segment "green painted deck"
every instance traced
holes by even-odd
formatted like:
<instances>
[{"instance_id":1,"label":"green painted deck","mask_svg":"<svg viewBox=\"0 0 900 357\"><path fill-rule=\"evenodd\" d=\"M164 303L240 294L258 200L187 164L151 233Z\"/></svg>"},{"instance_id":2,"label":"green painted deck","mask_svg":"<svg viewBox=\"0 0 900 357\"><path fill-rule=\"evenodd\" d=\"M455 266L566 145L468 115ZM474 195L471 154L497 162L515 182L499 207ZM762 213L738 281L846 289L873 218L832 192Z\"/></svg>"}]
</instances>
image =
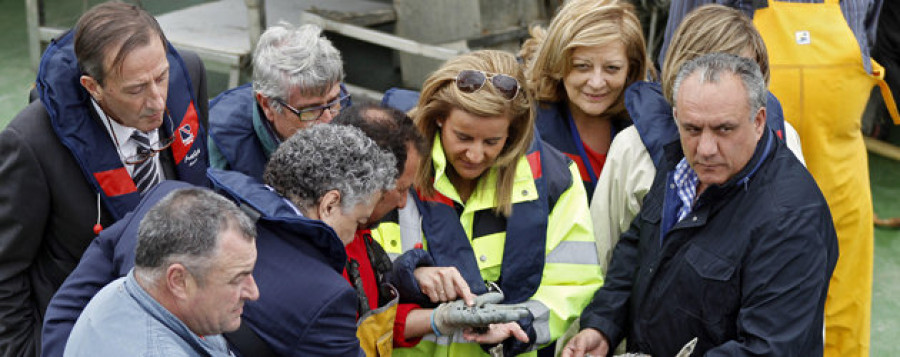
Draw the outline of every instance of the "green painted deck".
<instances>
[{"instance_id":1,"label":"green painted deck","mask_svg":"<svg viewBox=\"0 0 900 357\"><path fill-rule=\"evenodd\" d=\"M900 344L895 340L900 334L900 229L875 229L875 257L871 349L871 356L900 356ZM27 96L35 77L29 63L23 0L0 0L0 128L4 127L27 104ZM882 217L900 216L900 163L874 155L870 155L870 169L875 211ZM45 0L45 3L61 4L48 15L73 20L82 7L79 1ZM226 77L223 73L211 73L209 87L211 96L225 89ZM146 1L146 5L160 6L160 1ZM187 3L203 2L194 0Z\"/></svg>"}]
</instances>

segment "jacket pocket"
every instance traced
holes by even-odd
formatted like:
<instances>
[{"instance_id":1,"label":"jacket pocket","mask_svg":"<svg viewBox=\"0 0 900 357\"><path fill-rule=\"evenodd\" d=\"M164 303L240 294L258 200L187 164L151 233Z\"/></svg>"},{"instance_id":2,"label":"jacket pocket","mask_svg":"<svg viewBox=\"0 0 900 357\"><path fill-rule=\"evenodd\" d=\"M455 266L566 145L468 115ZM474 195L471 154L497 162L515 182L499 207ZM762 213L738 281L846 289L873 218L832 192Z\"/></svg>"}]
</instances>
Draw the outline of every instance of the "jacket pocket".
<instances>
[{"instance_id":1,"label":"jacket pocket","mask_svg":"<svg viewBox=\"0 0 900 357\"><path fill-rule=\"evenodd\" d=\"M735 270L734 266L727 261L715 255L696 245L691 245L685 254L685 259L687 262L699 276L705 279L716 281L726 281L730 279Z\"/></svg>"},{"instance_id":2,"label":"jacket pocket","mask_svg":"<svg viewBox=\"0 0 900 357\"><path fill-rule=\"evenodd\" d=\"M735 276L736 267L732 263L697 245L689 245L684 256L686 264L676 288L678 292L678 305L683 312L703 322L711 336L720 337L728 334L726 326L733 322L739 309L740 299L738 285L738 280Z\"/></svg>"}]
</instances>

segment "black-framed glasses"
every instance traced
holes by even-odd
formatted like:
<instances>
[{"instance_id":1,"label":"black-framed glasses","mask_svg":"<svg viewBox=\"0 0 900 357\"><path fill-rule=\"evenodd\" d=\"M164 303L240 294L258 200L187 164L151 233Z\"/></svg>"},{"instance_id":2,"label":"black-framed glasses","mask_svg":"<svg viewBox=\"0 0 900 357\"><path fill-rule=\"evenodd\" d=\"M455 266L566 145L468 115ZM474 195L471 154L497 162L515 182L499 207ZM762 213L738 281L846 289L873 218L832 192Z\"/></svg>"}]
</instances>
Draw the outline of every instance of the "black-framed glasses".
<instances>
[{"instance_id":1,"label":"black-framed glasses","mask_svg":"<svg viewBox=\"0 0 900 357\"><path fill-rule=\"evenodd\" d=\"M464 93L473 93L483 88L485 83L490 79L490 83L508 100L514 99L518 94L521 87L517 79L508 75L502 74L487 73L479 70L461 70L455 79L457 88Z\"/></svg>"},{"instance_id":2,"label":"black-framed glasses","mask_svg":"<svg viewBox=\"0 0 900 357\"><path fill-rule=\"evenodd\" d=\"M279 98L274 98L275 101L287 109L298 117L300 121L304 122L315 121L319 120L327 109L333 117L339 114L342 108L349 106L350 100L350 94L348 93L341 92L340 97L324 105L308 107L300 109L296 109L288 104L283 100Z\"/></svg>"}]
</instances>

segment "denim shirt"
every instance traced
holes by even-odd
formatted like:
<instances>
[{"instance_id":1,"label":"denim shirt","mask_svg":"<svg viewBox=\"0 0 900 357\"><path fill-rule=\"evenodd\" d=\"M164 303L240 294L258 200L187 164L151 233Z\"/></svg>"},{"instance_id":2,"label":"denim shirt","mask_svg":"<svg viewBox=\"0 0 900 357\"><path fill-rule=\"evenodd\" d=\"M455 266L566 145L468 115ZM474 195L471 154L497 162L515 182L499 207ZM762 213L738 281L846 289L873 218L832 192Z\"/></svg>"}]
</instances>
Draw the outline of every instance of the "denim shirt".
<instances>
[{"instance_id":1,"label":"denim shirt","mask_svg":"<svg viewBox=\"0 0 900 357\"><path fill-rule=\"evenodd\" d=\"M65 348L64 356L143 356L147 357L182 356L234 356L228 349L225 339L220 335L207 336L201 337L191 332L187 326L150 296L136 281L133 268L127 276L116 280L106 286L92 299L76 322Z\"/></svg>"}]
</instances>

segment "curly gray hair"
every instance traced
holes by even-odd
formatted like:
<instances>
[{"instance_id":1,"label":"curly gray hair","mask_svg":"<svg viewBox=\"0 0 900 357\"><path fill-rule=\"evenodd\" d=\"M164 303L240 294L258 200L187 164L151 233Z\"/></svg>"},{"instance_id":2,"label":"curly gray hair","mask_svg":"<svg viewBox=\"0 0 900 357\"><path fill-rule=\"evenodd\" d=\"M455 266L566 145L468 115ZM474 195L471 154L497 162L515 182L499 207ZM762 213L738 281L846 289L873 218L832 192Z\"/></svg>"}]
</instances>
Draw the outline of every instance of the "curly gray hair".
<instances>
[{"instance_id":1,"label":"curly gray hair","mask_svg":"<svg viewBox=\"0 0 900 357\"><path fill-rule=\"evenodd\" d=\"M264 173L264 181L276 191L296 204L303 210L311 209L329 190L336 190L341 193L342 200L341 204L345 212L380 190L388 190L394 187L397 171L393 155L379 147L358 128L341 125L321 124L297 132L279 146L270 159Z\"/></svg>"},{"instance_id":2,"label":"curly gray hair","mask_svg":"<svg viewBox=\"0 0 900 357\"><path fill-rule=\"evenodd\" d=\"M254 52L253 63L253 90L267 97L288 100L288 94L292 88L297 88L302 96L323 96L344 78L343 64L340 53L327 38L321 35L322 29L314 25L309 24L298 27L283 22L268 28L261 36ZM273 107L280 112L282 108L274 101Z\"/></svg>"}]
</instances>

